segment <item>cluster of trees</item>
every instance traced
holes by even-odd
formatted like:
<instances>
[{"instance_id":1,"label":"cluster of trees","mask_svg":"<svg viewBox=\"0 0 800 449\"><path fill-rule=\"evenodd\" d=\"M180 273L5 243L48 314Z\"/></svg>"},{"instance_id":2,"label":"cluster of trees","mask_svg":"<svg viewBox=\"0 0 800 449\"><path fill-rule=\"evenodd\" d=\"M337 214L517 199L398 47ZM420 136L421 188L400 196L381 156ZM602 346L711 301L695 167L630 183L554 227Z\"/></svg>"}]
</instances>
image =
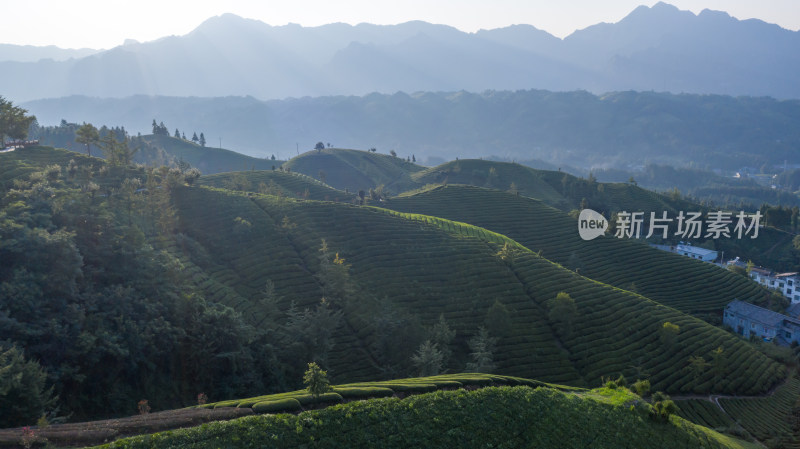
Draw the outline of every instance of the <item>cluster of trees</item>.
<instances>
[{"instance_id":1,"label":"cluster of trees","mask_svg":"<svg viewBox=\"0 0 800 449\"><path fill-rule=\"evenodd\" d=\"M5 147L6 138L15 139L24 139L28 134L30 128L36 121L35 116L27 115L27 110L13 105L13 103L0 96L0 145L0 149Z\"/></svg>"},{"instance_id":2,"label":"cluster of trees","mask_svg":"<svg viewBox=\"0 0 800 449\"><path fill-rule=\"evenodd\" d=\"M197 174L166 168L132 168L121 161L112 167L88 158L77 158L65 166L53 165L15 181L0 193L0 260L0 343L0 408L15 411L0 415L0 427L30 424L57 403L58 414L78 419L134 413L136 401L146 396L154 408L183 407L202 390L213 397L226 397L280 385L280 370L274 364L273 341L232 309L206 300L185 276L180 259L168 251L153 246L150 242L166 239L186 240L177 233L177 215L171 204L171 193Z\"/></svg>"},{"instance_id":3,"label":"cluster of trees","mask_svg":"<svg viewBox=\"0 0 800 449\"><path fill-rule=\"evenodd\" d=\"M152 126L152 134L154 135L169 136L170 134L167 127L163 122L157 123L155 119L153 119ZM191 141L204 147L206 146L206 139L202 131L199 136L194 131ZM173 137L179 139L188 141L185 133L181 133L176 127Z\"/></svg>"}]
</instances>

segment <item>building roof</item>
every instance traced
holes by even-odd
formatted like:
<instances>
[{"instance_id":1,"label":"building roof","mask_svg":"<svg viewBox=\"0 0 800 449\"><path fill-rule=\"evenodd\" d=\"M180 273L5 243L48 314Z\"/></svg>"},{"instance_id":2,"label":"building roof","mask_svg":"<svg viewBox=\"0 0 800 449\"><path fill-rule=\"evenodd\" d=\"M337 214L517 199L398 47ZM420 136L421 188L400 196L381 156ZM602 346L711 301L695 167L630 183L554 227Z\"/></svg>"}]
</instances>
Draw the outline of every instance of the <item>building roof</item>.
<instances>
[{"instance_id":1,"label":"building roof","mask_svg":"<svg viewBox=\"0 0 800 449\"><path fill-rule=\"evenodd\" d=\"M684 244L680 244L676 246L678 251L684 251L689 252L703 256L711 255L712 254L716 255L717 251L707 249Z\"/></svg>"},{"instance_id":2,"label":"building roof","mask_svg":"<svg viewBox=\"0 0 800 449\"><path fill-rule=\"evenodd\" d=\"M792 324L800 325L800 319L793 318L743 301L735 300L726 306L726 310L746 317L751 320L776 327L781 325L785 321Z\"/></svg>"},{"instance_id":3,"label":"building roof","mask_svg":"<svg viewBox=\"0 0 800 449\"><path fill-rule=\"evenodd\" d=\"M751 273L755 273L760 275L763 276L771 276L773 272L770 270L763 268L756 267L752 267L750 271Z\"/></svg>"},{"instance_id":4,"label":"building roof","mask_svg":"<svg viewBox=\"0 0 800 449\"><path fill-rule=\"evenodd\" d=\"M793 277L797 275L799 273L795 272L791 272L787 273L784 273L778 274L774 277L778 278L782 278Z\"/></svg>"},{"instance_id":5,"label":"building roof","mask_svg":"<svg viewBox=\"0 0 800 449\"><path fill-rule=\"evenodd\" d=\"M796 318L800 317L800 303L795 303L791 305L785 310L786 314L794 318Z\"/></svg>"}]
</instances>

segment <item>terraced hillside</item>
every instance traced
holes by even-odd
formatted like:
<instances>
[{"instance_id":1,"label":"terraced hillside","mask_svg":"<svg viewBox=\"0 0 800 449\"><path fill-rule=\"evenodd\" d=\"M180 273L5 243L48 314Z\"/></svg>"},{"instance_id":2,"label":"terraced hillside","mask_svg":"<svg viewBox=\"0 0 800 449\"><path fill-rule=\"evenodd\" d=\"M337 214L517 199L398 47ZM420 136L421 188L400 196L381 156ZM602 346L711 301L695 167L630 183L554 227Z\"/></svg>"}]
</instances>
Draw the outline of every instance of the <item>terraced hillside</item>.
<instances>
[{"instance_id":1,"label":"terraced hillside","mask_svg":"<svg viewBox=\"0 0 800 449\"><path fill-rule=\"evenodd\" d=\"M409 316L409 327L433 325L441 314L458 334L450 347L454 355L446 369L461 370L469 357L467 342L485 322L488 310L498 299L510 310L507 336L500 338L494 355L498 373L576 385L596 385L602 376L621 374L634 378L648 375L655 388L673 392L714 391L750 394L764 391L784 376L784 370L740 340L722 330L643 297L590 280L540 257L504 236L463 223L421 215L405 214L377 208L284 199L263 195L246 196L225 191L197 187L180 189L175 197L184 233L203 249L185 253L214 280L236 294L221 300L261 322L265 319L256 299L267 279L273 281L283 301L279 308L286 312L292 300L302 307L313 307L326 294L320 280L321 263L318 255L321 240L349 264L353 290L346 301L331 305L345 316L333 336L335 343L328 357L332 374L339 380L372 380L386 374L387 359L385 325L402 316ZM558 335L548 315L547 302L563 290L572 295L577 305L572 334ZM690 375L686 360L696 354L707 358L720 346L734 363L727 365L721 381ZM660 328L667 321L680 325L680 333L675 344L666 345L660 338ZM504 242L515 248L511 265L496 256ZM422 338L411 336L401 346L413 349ZM247 230L237 232L237 216L251 223ZM202 253L214 254L213 263L195 255ZM410 371L408 360L394 367Z\"/></svg>"},{"instance_id":2,"label":"terraced hillside","mask_svg":"<svg viewBox=\"0 0 800 449\"><path fill-rule=\"evenodd\" d=\"M92 419L123 413L140 398L149 396L155 408L172 408L192 402L200 387L221 400L298 387L307 362L319 361L337 382L362 382L416 375L430 368L419 361L427 340L436 341L441 362L435 372L462 372L472 365L495 373L575 386L595 386L606 376L649 379L655 389L676 393L761 394L785 378L785 368L737 337L666 304L583 276L548 259L558 249L560 234L575 226L562 212L521 196L475 188L441 187L381 204L423 201L436 215L453 212L448 203L461 203L480 219L485 211L502 218L505 210L530 209L522 222L504 218L507 228L485 228L436 216L373 207L195 185L179 170L118 166L62 150L31 148L0 154L1 220L0 318L11 325L0 326L0 340L23 348L29 360L41 360L66 408ZM658 259L644 252L635 267L617 269L638 285L661 276L644 271L653 261L677 262L659 270L684 270L685 259ZM275 184L308 178L268 171L210 177L209 183L274 177ZM585 255L603 261L615 250L630 253L614 239L599 239L599 253ZM524 231L535 220L554 223L539 241L531 239ZM688 365L692 356L716 361L700 373ZM569 295L575 306L564 309L552 306L561 292ZM40 410L13 423L21 425L41 415ZM46 332L58 336L51 342L39 338ZM664 332L666 322L675 324L677 332ZM106 347L108 335L121 336ZM70 347L72 352L61 354L60 344ZM313 182L320 190L314 196L331 191Z\"/></svg>"},{"instance_id":3,"label":"terraced hillside","mask_svg":"<svg viewBox=\"0 0 800 449\"><path fill-rule=\"evenodd\" d=\"M574 208L573 203L552 186L543 175L543 171L517 164L470 159L448 162L414 174L413 178L419 185L438 184L463 184L496 189L503 191L511 191L514 183L513 189L521 195L538 198L549 204L562 209L569 209Z\"/></svg>"},{"instance_id":4,"label":"terraced hillside","mask_svg":"<svg viewBox=\"0 0 800 449\"><path fill-rule=\"evenodd\" d=\"M303 174L294 172L285 172L281 170L261 170L257 171L233 172L202 176L197 180L197 184L233 190L264 193L272 195L326 201L349 202L356 198L356 194L335 189L315 179Z\"/></svg>"},{"instance_id":5,"label":"terraced hillside","mask_svg":"<svg viewBox=\"0 0 800 449\"><path fill-rule=\"evenodd\" d=\"M514 239L533 251L541 251L542 256L582 275L647 297L665 305L696 315L717 314L734 298L754 302L761 301L766 291L750 280L712 265L651 248L643 244L609 236L587 241L581 240L577 228L577 221L566 214L539 201L494 190L465 186L448 185L432 189L413 195L389 199L385 204L388 208L405 212L437 215L441 217L473 224L502 234Z\"/></svg>"},{"instance_id":6,"label":"terraced hillside","mask_svg":"<svg viewBox=\"0 0 800 449\"><path fill-rule=\"evenodd\" d=\"M184 140L168 136L156 135L147 135L140 138L147 144L155 148L163 150L169 157L187 162L193 167L198 168L203 174L210 174L235 171L260 170L269 170L274 166L279 166L282 162L248 156L230 150L208 146L204 147Z\"/></svg>"},{"instance_id":7,"label":"terraced hillside","mask_svg":"<svg viewBox=\"0 0 800 449\"><path fill-rule=\"evenodd\" d=\"M386 190L395 194L418 187L416 182L411 179L411 175L425 168L402 158L381 154L355 150L328 148L319 151L313 150L302 154L286 162L284 166L294 172L298 172L319 179L321 170L326 183L338 189L356 192L373 188L383 185Z\"/></svg>"}]
</instances>

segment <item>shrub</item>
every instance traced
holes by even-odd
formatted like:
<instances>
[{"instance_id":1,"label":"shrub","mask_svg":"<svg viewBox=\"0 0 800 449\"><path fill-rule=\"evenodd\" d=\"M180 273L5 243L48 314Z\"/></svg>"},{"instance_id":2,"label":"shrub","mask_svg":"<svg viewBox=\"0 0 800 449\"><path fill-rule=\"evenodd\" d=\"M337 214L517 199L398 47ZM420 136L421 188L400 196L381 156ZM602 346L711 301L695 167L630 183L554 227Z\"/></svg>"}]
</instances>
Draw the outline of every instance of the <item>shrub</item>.
<instances>
[{"instance_id":1,"label":"shrub","mask_svg":"<svg viewBox=\"0 0 800 449\"><path fill-rule=\"evenodd\" d=\"M292 398L280 399L282 400L266 401L257 403L252 406L252 410L256 413L272 413L281 411L286 412L293 411L301 409L301 403L296 399Z\"/></svg>"},{"instance_id":2,"label":"shrub","mask_svg":"<svg viewBox=\"0 0 800 449\"><path fill-rule=\"evenodd\" d=\"M292 399L296 399L301 405L306 405L315 403L336 402L342 402L343 396L335 392L329 392L327 393L323 393L318 396L310 395L304 395L296 396Z\"/></svg>"},{"instance_id":3,"label":"shrub","mask_svg":"<svg viewBox=\"0 0 800 449\"><path fill-rule=\"evenodd\" d=\"M383 397L392 396L394 393L393 389L381 387L338 387L333 391L344 398L356 398L379 397Z\"/></svg>"},{"instance_id":4,"label":"shrub","mask_svg":"<svg viewBox=\"0 0 800 449\"><path fill-rule=\"evenodd\" d=\"M632 384L631 388L635 393L641 397L645 396L649 393L651 385L650 386L650 381L645 379L646 380L638 380Z\"/></svg>"}]
</instances>

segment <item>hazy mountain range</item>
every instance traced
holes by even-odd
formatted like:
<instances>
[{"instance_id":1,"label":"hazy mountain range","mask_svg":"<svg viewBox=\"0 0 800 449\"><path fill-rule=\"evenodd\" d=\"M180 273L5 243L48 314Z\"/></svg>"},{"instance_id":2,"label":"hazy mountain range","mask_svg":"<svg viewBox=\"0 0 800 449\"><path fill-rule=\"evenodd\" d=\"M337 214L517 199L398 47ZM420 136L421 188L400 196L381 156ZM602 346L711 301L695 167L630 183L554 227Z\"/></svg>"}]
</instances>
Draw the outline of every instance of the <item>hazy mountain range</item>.
<instances>
[{"instance_id":1,"label":"hazy mountain range","mask_svg":"<svg viewBox=\"0 0 800 449\"><path fill-rule=\"evenodd\" d=\"M392 26L332 24L317 27L275 26L229 14L208 19L189 34L143 43L133 42L88 56L77 51L58 53L0 47L0 80L5 96L16 102L78 94L102 97L121 97L135 95L204 96L250 95L262 99L328 95L433 91L509 89L587 90L596 93L629 89L800 98L800 33L758 20L739 21L725 13L706 10L697 15L661 2L652 7L640 6L616 24L601 23L576 32L562 40L527 24L469 33L447 26L414 21Z\"/></svg>"},{"instance_id":2,"label":"hazy mountain range","mask_svg":"<svg viewBox=\"0 0 800 449\"><path fill-rule=\"evenodd\" d=\"M62 121L125 127L129 133L151 134L153 119L164 122L171 136L176 128L190 137L203 132L210 146L221 146L254 156L287 159L314 147L318 141L341 148L367 149L375 146L381 154L394 150L401 156L454 158L499 156L519 160L537 158L560 166L641 168L647 162L735 170L747 165L757 171L764 165L798 164L797 151L800 145L800 100L778 100L767 97L742 97L626 91L597 96L584 91L556 92L540 90L507 91L371 94L364 96L333 96L263 101L250 97L189 98L142 96L105 99L77 96L21 103L45 125L55 125Z\"/></svg>"}]
</instances>

